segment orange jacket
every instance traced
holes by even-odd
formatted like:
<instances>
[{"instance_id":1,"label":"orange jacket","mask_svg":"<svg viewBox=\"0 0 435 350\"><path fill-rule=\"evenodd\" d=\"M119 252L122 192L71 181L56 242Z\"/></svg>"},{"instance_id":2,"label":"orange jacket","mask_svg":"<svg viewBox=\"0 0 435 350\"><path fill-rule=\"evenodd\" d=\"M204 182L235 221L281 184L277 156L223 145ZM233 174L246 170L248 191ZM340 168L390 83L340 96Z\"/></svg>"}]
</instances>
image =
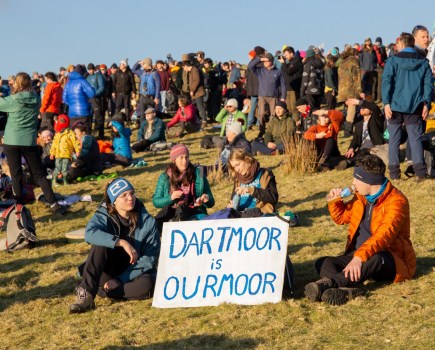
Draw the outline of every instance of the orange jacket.
<instances>
[{"instance_id":1,"label":"orange jacket","mask_svg":"<svg viewBox=\"0 0 435 350\"><path fill-rule=\"evenodd\" d=\"M57 114L61 113L60 112L60 106L62 102L62 96L63 90L58 82L48 83L45 89L40 109L41 113L49 112Z\"/></svg>"},{"instance_id":2,"label":"orange jacket","mask_svg":"<svg viewBox=\"0 0 435 350\"><path fill-rule=\"evenodd\" d=\"M410 279L414 276L416 269L416 256L410 240L410 217L409 204L407 198L396 188L389 181L386 188L373 207L373 211L370 228L373 235L355 251L354 256L359 257L364 262L377 253L384 251L388 251L394 258L396 269L395 283ZM349 203L344 204L341 199L333 200L328 203L328 208L332 218L336 223L341 225L349 223L348 236L346 247L346 253L355 249L354 245L355 234L364 214L365 207L367 203L366 198L357 193Z\"/></svg>"},{"instance_id":3,"label":"orange jacket","mask_svg":"<svg viewBox=\"0 0 435 350\"><path fill-rule=\"evenodd\" d=\"M333 137L336 140L341 127L341 125L343 118L343 113L339 111L335 110L329 110L327 114L328 114L331 122L326 126L319 125L319 124L311 126L304 134L304 138L312 141L316 141L316 134L321 132L325 132L326 134L323 139L329 138Z\"/></svg>"}]
</instances>

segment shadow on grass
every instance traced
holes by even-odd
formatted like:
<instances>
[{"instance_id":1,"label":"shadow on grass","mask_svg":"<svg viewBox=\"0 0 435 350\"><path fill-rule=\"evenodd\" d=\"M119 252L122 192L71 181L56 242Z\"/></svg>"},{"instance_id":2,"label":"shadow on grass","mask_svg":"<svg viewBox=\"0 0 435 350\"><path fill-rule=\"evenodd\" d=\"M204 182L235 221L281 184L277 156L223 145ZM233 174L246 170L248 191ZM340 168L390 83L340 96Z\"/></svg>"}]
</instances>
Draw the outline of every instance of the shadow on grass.
<instances>
[{"instance_id":1,"label":"shadow on grass","mask_svg":"<svg viewBox=\"0 0 435 350\"><path fill-rule=\"evenodd\" d=\"M254 348L260 344L262 340L250 338L239 338L233 339L223 335L194 335L186 338L168 341L160 343L140 346L109 346L102 348L105 350L114 350L119 349L128 350L141 349L152 350L181 349L250 349Z\"/></svg>"},{"instance_id":2,"label":"shadow on grass","mask_svg":"<svg viewBox=\"0 0 435 350\"><path fill-rule=\"evenodd\" d=\"M313 226L313 221L312 219L317 217L328 216L329 218L329 213L327 208L326 207L322 207L320 208L310 209L298 211L295 213L298 215L299 221L299 225L302 226Z\"/></svg>"},{"instance_id":3,"label":"shadow on grass","mask_svg":"<svg viewBox=\"0 0 435 350\"><path fill-rule=\"evenodd\" d=\"M34 301L38 299L46 299L54 297L63 297L73 293L72 287L74 284L75 279L73 277L69 277L62 280L57 283L46 286L38 286L27 291L27 290L20 291L10 296L3 296L0 300L0 313L7 309L11 305L19 303L24 304L30 301Z\"/></svg>"},{"instance_id":4,"label":"shadow on grass","mask_svg":"<svg viewBox=\"0 0 435 350\"><path fill-rule=\"evenodd\" d=\"M13 283L19 287L24 287L28 282L29 281L39 276L39 273L35 271L31 270L21 274L15 275L10 277L0 278L0 285L8 285L12 283Z\"/></svg>"},{"instance_id":5,"label":"shadow on grass","mask_svg":"<svg viewBox=\"0 0 435 350\"><path fill-rule=\"evenodd\" d=\"M10 272L8 271L18 270L26 266L36 263L40 264L51 263L64 256L68 254L66 253L54 253L56 254L40 257L20 259L0 265L0 272L3 273Z\"/></svg>"},{"instance_id":6,"label":"shadow on grass","mask_svg":"<svg viewBox=\"0 0 435 350\"><path fill-rule=\"evenodd\" d=\"M414 278L418 278L423 276L429 274L434 271L435 261L435 257L417 257L417 269Z\"/></svg>"},{"instance_id":7,"label":"shadow on grass","mask_svg":"<svg viewBox=\"0 0 435 350\"><path fill-rule=\"evenodd\" d=\"M321 199L325 199L328 192L324 191L323 191L316 193L306 197L305 198L297 199L291 202L283 202L279 204L285 205L291 208L295 207L303 203L304 203ZM326 202L325 204L325 209L326 207Z\"/></svg>"}]
</instances>

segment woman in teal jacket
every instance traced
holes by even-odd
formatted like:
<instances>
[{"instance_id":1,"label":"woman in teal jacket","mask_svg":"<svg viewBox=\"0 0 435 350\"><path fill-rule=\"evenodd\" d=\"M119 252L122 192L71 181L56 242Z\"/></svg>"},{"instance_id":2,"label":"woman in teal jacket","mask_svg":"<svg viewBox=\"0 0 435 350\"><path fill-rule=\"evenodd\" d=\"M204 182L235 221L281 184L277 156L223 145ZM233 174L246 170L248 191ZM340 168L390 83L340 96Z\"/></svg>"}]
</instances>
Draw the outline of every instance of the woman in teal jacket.
<instances>
[{"instance_id":1,"label":"woman in teal jacket","mask_svg":"<svg viewBox=\"0 0 435 350\"><path fill-rule=\"evenodd\" d=\"M85 241L92 245L91 249L82 271L82 280L76 289L77 299L75 303L70 306L70 312L74 313L85 312L95 307L94 300L96 295L116 299L139 300L149 298L155 283L157 262L160 248L160 238L155 221L142 204L136 197L134 188L129 181L124 178L117 178L108 185L105 192L104 201L86 226L85 235Z\"/></svg>"},{"instance_id":2,"label":"woman in teal jacket","mask_svg":"<svg viewBox=\"0 0 435 350\"><path fill-rule=\"evenodd\" d=\"M156 208L163 208L157 215L156 219L161 229L164 222L171 221L197 220L207 215L207 208L213 207L215 202L203 167L195 167L189 160L189 152L186 146L182 144L178 144L171 148L170 157L171 162L165 172L160 175L153 198L153 203Z\"/></svg>"}]
</instances>

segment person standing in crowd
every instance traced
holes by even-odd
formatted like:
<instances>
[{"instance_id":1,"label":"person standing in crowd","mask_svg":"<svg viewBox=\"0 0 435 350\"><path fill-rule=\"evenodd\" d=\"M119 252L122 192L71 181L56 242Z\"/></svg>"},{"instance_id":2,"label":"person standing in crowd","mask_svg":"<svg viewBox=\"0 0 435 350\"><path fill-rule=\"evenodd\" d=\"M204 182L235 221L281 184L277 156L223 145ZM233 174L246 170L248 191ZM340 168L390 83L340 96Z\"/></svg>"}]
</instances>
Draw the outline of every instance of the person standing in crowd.
<instances>
[{"instance_id":1,"label":"person standing in crowd","mask_svg":"<svg viewBox=\"0 0 435 350\"><path fill-rule=\"evenodd\" d=\"M222 70L220 64L214 65L210 58L206 58L204 61L204 68L208 74L210 94L209 99L207 105L207 111L209 120L213 121L219 112L222 102L222 94L223 86L227 83L227 79L226 72Z\"/></svg>"},{"instance_id":2,"label":"person standing in crowd","mask_svg":"<svg viewBox=\"0 0 435 350\"><path fill-rule=\"evenodd\" d=\"M204 101L205 89L204 91L202 72L196 67L193 64L190 60L183 60L183 71L187 74L189 93L190 97L192 101L196 106L201 120L201 129L204 130L207 125L207 118Z\"/></svg>"},{"instance_id":3,"label":"person standing in crowd","mask_svg":"<svg viewBox=\"0 0 435 350\"><path fill-rule=\"evenodd\" d=\"M91 107L88 101L95 96L95 90L86 80L83 76L86 72L85 66L79 64L74 69L74 71L69 74L67 83L63 92L62 98L64 103L68 106L68 116L70 120L71 126L76 122L83 122L87 127L88 134L91 130L91 121L90 117L91 113Z\"/></svg>"},{"instance_id":4,"label":"person standing in crowd","mask_svg":"<svg viewBox=\"0 0 435 350\"><path fill-rule=\"evenodd\" d=\"M76 289L76 301L69 306L69 312L74 313L80 313L89 311L95 307L94 298L98 296L121 300L143 300L151 297L156 278L157 264L160 248L160 239L155 220L147 211L143 203L137 199L134 188L128 180L122 177L114 180L105 188L103 201L87 225L85 232L85 241L92 245L81 274L82 278Z\"/></svg>"},{"instance_id":5,"label":"person standing in crowd","mask_svg":"<svg viewBox=\"0 0 435 350\"><path fill-rule=\"evenodd\" d=\"M182 144L178 144L172 147L170 154L170 163L165 171L159 177L153 197L153 203L155 207L161 209L155 218L159 225L160 233L164 222L173 221L197 220L202 218L207 215L207 208L212 208L215 202L203 167L195 167L190 161L189 156L189 152L186 146Z\"/></svg>"},{"instance_id":6,"label":"person standing in crowd","mask_svg":"<svg viewBox=\"0 0 435 350\"><path fill-rule=\"evenodd\" d=\"M377 37L375 43L373 47L375 51L377 59L376 77L376 81L373 86L372 93L373 99L376 103L380 103L382 98L382 78L383 70L385 65L385 61L388 59L387 54L385 46L382 43L382 37Z\"/></svg>"},{"instance_id":7,"label":"person standing in crowd","mask_svg":"<svg viewBox=\"0 0 435 350\"><path fill-rule=\"evenodd\" d=\"M402 33L400 37L404 47L402 51L387 60L384 70L382 86L382 99L385 110L385 115L388 121L389 143L389 167L390 178L394 180L400 179L399 149L402 131L402 124L404 124L408 135L416 181L419 182L425 180L427 170L424 162L422 138L423 130L423 121L427 118L433 94L432 71L426 58L421 56L414 48L414 37L408 33Z\"/></svg>"},{"instance_id":8,"label":"person standing in crowd","mask_svg":"<svg viewBox=\"0 0 435 350\"><path fill-rule=\"evenodd\" d=\"M161 59L156 62L156 69L159 75L160 79L160 96L158 108L159 112L167 114L167 98L166 100L167 93L170 89L170 76L169 72L165 69L164 68L164 63Z\"/></svg>"},{"instance_id":9,"label":"person standing in crowd","mask_svg":"<svg viewBox=\"0 0 435 350\"><path fill-rule=\"evenodd\" d=\"M258 97L259 95L258 110L258 114L260 125L260 129L258 137L263 137L266 129L266 106L269 106L270 117L273 118L275 110L275 106L278 100L285 101L286 95L286 89L285 80L281 71L276 68L273 64L274 58L272 54L268 53L261 57L257 56L249 62L248 67L258 78L259 84Z\"/></svg>"},{"instance_id":10,"label":"person standing in crowd","mask_svg":"<svg viewBox=\"0 0 435 350\"><path fill-rule=\"evenodd\" d=\"M303 70L304 66L301 59L299 55L296 55L293 47L287 46L283 52L283 56L279 59L282 64L281 67L286 84L286 104L290 113L291 113L294 121L296 122L299 120L299 116L298 112L296 108L296 102L299 98L300 94Z\"/></svg>"},{"instance_id":11,"label":"person standing in crowd","mask_svg":"<svg viewBox=\"0 0 435 350\"><path fill-rule=\"evenodd\" d=\"M136 62L132 68L133 73L140 78L140 85L139 92L140 94L138 110L137 111L140 118L140 123L144 122L144 113L146 109L151 108L157 108L160 100L161 80L158 71L154 70L153 67L151 58L146 58L141 61Z\"/></svg>"},{"instance_id":12,"label":"person standing in crowd","mask_svg":"<svg viewBox=\"0 0 435 350\"><path fill-rule=\"evenodd\" d=\"M365 38L364 45L359 55L359 63L361 71L362 80L361 81L363 93L364 93L367 99L372 99L372 89L374 84L377 65L377 59L375 50L373 48L372 42L370 38Z\"/></svg>"},{"instance_id":13,"label":"person standing in crowd","mask_svg":"<svg viewBox=\"0 0 435 350\"><path fill-rule=\"evenodd\" d=\"M337 59L333 55L328 55L326 59L325 72L325 91L324 89L326 100L326 109L330 110L336 108L337 100L336 98L338 90L338 74L336 64Z\"/></svg>"},{"instance_id":14,"label":"person standing in crowd","mask_svg":"<svg viewBox=\"0 0 435 350\"><path fill-rule=\"evenodd\" d=\"M93 136L86 133L86 127L83 123L79 122L74 124L72 128L78 141L80 144L80 150L67 173L67 177L69 182L75 181L79 177L84 177L92 175L97 176L101 175L103 170L102 160L97 141Z\"/></svg>"},{"instance_id":15,"label":"person standing in crowd","mask_svg":"<svg viewBox=\"0 0 435 350\"><path fill-rule=\"evenodd\" d=\"M18 203L24 204L22 182L23 178L22 157L24 157L33 177L34 183L40 186L50 207L55 213L66 214L66 208L58 204L46 176L40 156L40 151L36 143L37 133L36 126L40 103L40 98L32 92L31 79L27 73L20 72L17 75L12 88L12 95L4 98L0 96L0 111L9 113L3 142L3 147L10 170L14 195Z\"/></svg>"},{"instance_id":16,"label":"person standing in crowd","mask_svg":"<svg viewBox=\"0 0 435 350\"><path fill-rule=\"evenodd\" d=\"M244 150L237 148L231 151L228 162L228 171L231 178L234 182L231 198L229 206L234 208L234 195L240 196L239 204L236 209L239 213L241 217L259 217L265 214L269 214L275 212L279 197L275 178L274 174L269 170L261 167L258 161L249 153Z\"/></svg>"},{"instance_id":17,"label":"person standing in crowd","mask_svg":"<svg viewBox=\"0 0 435 350\"><path fill-rule=\"evenodd\" d=\"M337 100L340 104L350 99L358 99L364 97L361 86L361 73L357 56L357 52L351 46L347 46L341 55L341 62L338 68L338 93ZM356 106L350 103L347 107L346 119L344 123L344 137L349 137L352 135L353 125L356 113Z\"/></svg>"},{"instance_id":18,"label":"person standing in crowd","mask_svg":"<svg viewBox=\"0 0 435 350\"><path fill-rule=\"evenodd\" d=\"M420 25L418 25L413 28L412 34L414 38L414 48L417 53L423 58L427 57L428 47L430 42L430 38L428 29L424 26Z\"/></svg>"},{"instance_id":19,"label":"person standing in crowd","mask_svg":"<svg viewBox=\"0 0 435 350\"><path fill-rule=\"evenodd\" d=\"M104 89L104 93L101 99L102 99L102 106L103 126L105 122L106 111L107 112L109 117L111 117L110 106L110 100L112 95L113 89L113 81L110 75L108 74L107 67L105 64L101 64L100 66L99 64L99 70L104 79L104 84L105 88Z\"/></svg>"},{"instance_id":20,"label":"person standing in crowd","mask_svg":"<svg viewBox=\"0 0 435 350\"><path fill-rule=\"evenodd\" d=\"M166 141L165 134L166 125L160 118L156 118L156 110L153 108L148 108L145 112L145 120L141 124L137 136L137 142L132 145L131 147L136 153L148 150L153 143Z\"/></svg>"},{"instance_id":21,"label":"person standing in crowd","mask_svg":"<svg viewBox=\"0 0 435 350\"><path fill-rule=\"evenodd\" d=\"M313 302L322 301L332 305L341 305L363 292L357 287L362 285L364 281L371 279L381 282L401 282L412 278L416 270L416 256L410 238L410 212L408 200L385 176L386 166L379 157L372 155L367 155L357 160L352 183L356 190L354 197L351 201L344 203L340 195L342 189L337 187L332 189L327 196L328 209L334 222L339 225L349 224L347 242L344 255L333 257L322 257L315 262L315 268L322 279L305 285L305 296Z\"/></svg>"},{"instance_id":22,"label":"person standing in crowd","mask_svg":"<svg viewBox=\"0 0 435 350\"><path fill-rule=\"evenodd\" d=\"M41 128L46 127L51 130L54 130L54 120L56 116L60 114L60 106L61 108L63 90L60 84L57 80L56 75L52 72L46 72L45 76L47 84L46 88L45 88L40 110L42 117Z\"/></svg>"},{"instance_id":23,"label":"person standing in crowd","mask_svg":"<svg viewBox=\"0 0 435 350\"><path fill-rule=\"evenodd\" d=\"M97 130L98 136L100 140L104 139L104 111L103 102L105 90L105 80L102 74L98 71L93 63L89 63L87 68L88 70L88 75L86 79L89 83L95 90L95 95L90 101L92 108L93 114L93 118L95 122L94 130Z\"/></svg>"},{"instance_id":24,"label":"person standing in crowd","mask_svg":"<svg viewBox=\"0 0 435 350\"><path fill-rule=\"evenodd\" d=\"M136 85L132 71L128 65L126 60L121 60L119 67L116 72L113 76L113 86L114 90L112 94L113 98L116 99L115 112L118 113L123 109L125 110L125 114L127 117L127 121L130 121L131 107L130 98L136 98Z\"/></svg>"},{"instance_id":25,"label":"person standing in crowd","mask_svg":"<svg viewBox=\"0 0 435 350\"><path fill-rule=\"evenodd\" d=\"M59 74L57 76L57 80L62 88L63 90L67 81L67 76L68 74L65 67L60 67L59 70Z\"/></svg>"},{"instance_id":26,"label":"person standing in crowd","mask_svg":"<svg viewBox=\"0 0 435 350\"><path fill-rule=\"evenodd\" d=\"M252 141L252 148L253 154L275 155L284 153L285 147L285 142L289 140L295 133L295 123L291 116L288 112L286 102L278 101L275 107L275 117L268 123L264 137L264 143L257 141Z\"/></svg>"},{"instance_id":27,"label":"person standing in crowd","mask_svg":"<svg viewBox=\"0 0 435 350\"><path fill-rule=\"evenodd\" d=\"M258 78L249 67L248 65L246 73L246 93L250 100L250 106L247 118L248 122L247 123L247 128L250 129L253 127L255 120L255 113L257 109L258 101L258 93L259 85ZM248 55L251 62L256 56L255 50L251 50Z\"/></svg>"},{"instance_id":28,"label":"person standing in crowd","mask_svg":"<svg viewBox=\"0 0 435 350\"><path fill-rule=\"evenodd\" d=\"M321 58L315 53L314 48L310 48L306 50L306 56L303 60L304 65L303 69L300 95L308 101L309 105L313 106L315 109L319 109L321 102L321 98L324 92L324 73L323 68L324 64Z\"/></svg>"}]
</instances>

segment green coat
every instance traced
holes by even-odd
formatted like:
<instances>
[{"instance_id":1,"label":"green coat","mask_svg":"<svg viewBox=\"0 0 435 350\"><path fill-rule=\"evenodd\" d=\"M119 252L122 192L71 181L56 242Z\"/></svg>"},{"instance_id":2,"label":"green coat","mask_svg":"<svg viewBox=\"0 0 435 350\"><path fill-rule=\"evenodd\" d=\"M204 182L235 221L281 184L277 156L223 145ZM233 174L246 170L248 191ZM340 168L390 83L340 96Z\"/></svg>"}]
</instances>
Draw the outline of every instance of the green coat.
<instances>
[{"instance_id":1,"label":"green coat","mask_svg":"<svg viewBox=\"0 0 435 350\"><path fill-rule=\"evenodd\" d=\"M283 136L289 137L294 134L295 128L295 123L290 115L287 113L280 119L276 116L271 119L267 125L266 131L264 137L264 142L266 146L270 142L274 142L277 146L283 143Z\"/></svg>"},{"instance_id":2,"label":"green coat","mask_svg":"<svg viewBox=\"0 0 435 350\"><path fill-rule=\"evenodd\" d=\"M0 111L9 113L4 135L4 144L8 145L25 146L36 146L37 132L37 118L39 113L40 103L40 98L31 92L25 91L4 98L0 98Z\"/></svg>"},{"instance_id":3,"label":"green coat","mask_svg":"<svg viewBox=\"0 0 435 350\"><path fill-rule=\"evenodd\" d=\"M221 109L221 110L215 118L216 122L220 122L222 124L220 136L225 136L227 119L228 119L228 111L224 108ZM242 131L246 133L247 126L247 122L246 115L240 111L237 110L234 115L234 121L236 121L241 118L244 122L242 126Z\"/></svg>"},{"instance_id":4,"label":"green coat","mask_svg":"<svg viewBox=\"0 0 435 350\"><path fill-rule=\"evenodd\" d=\"M174 204L177 201L171 200L170 189L170 184L168 175L164 171L159 177L154 195L153 196L153 205L157 208L162 208L166 206ZM206 208L212 208L215 203L207 178L203 172L200 167L195 167L195 182L194 186L195 194L194 193L195 199L199 198L203 194L207 194L209 198L208 202L203 204L199 209L206 215Z\"/></svg>"}]
</instances>

